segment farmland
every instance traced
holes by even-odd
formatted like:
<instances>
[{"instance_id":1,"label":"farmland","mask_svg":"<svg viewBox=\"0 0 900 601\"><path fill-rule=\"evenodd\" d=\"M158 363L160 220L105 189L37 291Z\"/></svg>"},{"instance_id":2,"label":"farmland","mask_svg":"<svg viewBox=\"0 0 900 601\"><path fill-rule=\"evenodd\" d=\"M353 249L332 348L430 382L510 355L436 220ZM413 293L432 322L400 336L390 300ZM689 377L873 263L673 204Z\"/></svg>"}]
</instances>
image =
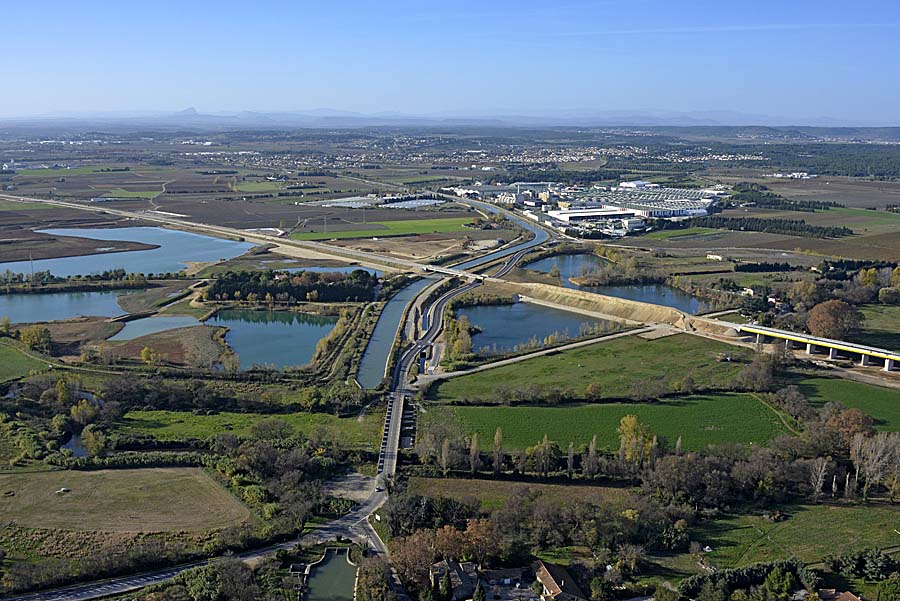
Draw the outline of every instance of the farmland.
<instances>
[{"instance_id":1,"label":"farmland","mask_svg":"<svg viewBox=\"0 0 900 601\"><path fill-rule=\"evenodd\" d=\"M481 504L482 509L488 511L500 508L508 498L521 496L525 490L540 493L542 497L558 503L575 500L598 503L607 503L620 501L627 498L630 493L628 488L610 486L534 483L524 483L481 479L477 480L446 478L433 478L411 477L408 482L409 489L412 493L429 496L450 498L462 501L469 499L477 499Z\"/></svg>"},{"instance_id":2,"label":"farmland","mask_svg":"<svg viewBox=\"0 0 900 601\"><path fill-rule=\"evenodd\" d=\"M20 526L39 528L57 528L65 530L98 530L120 532L200 531L234 525L249 520L249 510L199 468L149 468L142 469L52 472L23 474L0 474L0 489L15 493L0 497L0 513ZM64 486L69 492L56 494Z\"/></svg>"},{"instance_id":3,"label":"farmland","mask_svg":"<svg viewBox=\"0 0 900 601\"><path fill-rule=\"evenodd\" d=\"M19 348L17 344L10 341L2 341L0 344L0 382L4 382L27 375L32 370L39 370L45 367L45 363L32 358L27 355Z\"/></svg>"},{"instance_id":4,"label":"farmland","mask_svg":"<svg viewBox=\"0 0 900 601\"><path fill-rule=\"evenodd\" d=\"M470 218L437 218L433 219L426 219L372 222L359 225L359 229L343 230L328 232L307 232L295 233L290 236L298 240L321 240L337 238L354 238L388 236L400 236L431 233L449 233L467 231L463 226L471 222Z\"/></svg>"},{"instance_id":5,"label":"farmland","mask_svg":"<svg viewBox=\"0 0 900 601\"><path fill-rule=\"evenodd\" d=\"M875 428L884 431L900 431L900 391L878 387L842 379L822 377L807 377L796 382L800 389L812 404L821 406L828 402L838 402L848 407L858 408L875 419Z\"/></svg>"},{"instance_id":6,"label":"farmland","mask_svg":"<svg viewBox=\"0 0 900 601\"><path fill-rule=\"evenodd\" d=\"M608 450L616 450L620 444L616 429L622 416L634 414L655 433L672 445L681 436L685 449L698 450L710 445L731 442L741 444L764 444L773 437L787 431L777 415L752 394L731 393L724 394L693 395L651 403L626 403L582 404L561 406L459 407L435 408L427 419L439 421L448 414L454 418L464 433L477 432L482 440L491 440L497 428L502 428L504 445L509 448L521 449L537 444L545 434L563 448L571 442L578 446L586 446L595 434L600 446Z\"/></svg>"},{"instance_id":7,"label":"farmland","mask_svg":"<svg viewBox=\"0 0 900 601\"><path fill-rule=\"evenodd\" d=\"M868 305L860 308L865 318L861 332L854 337L853 341L877 347L896 351L900 351L900 306L880 305Z\"/></svg>"},{"instance_id":8,"label":"farmland","mask_svg":"<svg viewBox=\"0 0 900 601\"><path fill-rule=\"evenodd\" d=\"M381 432L384 416L381 412L367 412L361 420L356 417L340 418L321 413L297 413L273 415L249 414L223 412L210 415L196 415L186 412L155 410L153 411L129 411L115 428L122 433L150 435L159 440L208 439L220 433L228 432L239 436L246 435L253 424L266 419L277 418L288 422L300 432L309 435L318 430L339 433L345 443L355 447L376 448Z\"/></svg>"},{"instance_id":9,"label":"farmland","mask_svg":"<svg viewBox=\"0 0 900 601\"><path fill-rule=\"evenodd\" d=\"M600 384L601 398L609 399L620 398L629 394L635 381L644 383L659 379L669 382L690 374L698 389L721 387L730 383L741 368L740 361L749 357L750 352L727 345L684 334L649 340L631 336L592 345L551 356L540 357L470 375L458 377L441 383L428 397L443 403L462 402L466 399L480 399L488 402L495 397L499 382L518 387L541 385L552 387L571 388L579 395L590 382ZM721 353L730 353L736 360L730 363L717 360Z\"/></svg>"}]
</instances>

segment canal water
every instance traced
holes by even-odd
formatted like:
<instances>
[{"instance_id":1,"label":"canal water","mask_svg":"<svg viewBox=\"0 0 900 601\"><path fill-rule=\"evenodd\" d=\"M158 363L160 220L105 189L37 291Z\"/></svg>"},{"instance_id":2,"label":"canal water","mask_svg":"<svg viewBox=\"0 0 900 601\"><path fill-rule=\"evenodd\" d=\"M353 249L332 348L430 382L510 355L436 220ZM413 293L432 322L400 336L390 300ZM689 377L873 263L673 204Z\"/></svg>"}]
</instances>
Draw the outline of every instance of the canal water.
<instances>
[{"instance_id":1,"label":"canal water","mask_svg":"<svg viewBox=\"0 0 900 601\"><path fill-rule=\"evenodd\" d=\"M689 314L696 314L709 310L708 305L698 298L672 287L662 284L611 285L595 286L578 286L570 281L570 277L578 277L599 267L604 260L592 254L570 254L549 257L524 265L525 269L548 273L556 266L560 275L560 284L566 287L625 299L672 307Z\"/></svg>"},{"instance_id":2,"label":"canal water","mask_svg":"<svg viewBox=\"0 0 900 601\"><path fill-rule=\"evenodd\" d=\"M248 369L254 365L274 366L279 369L307 365L314 355L317 342L332 332L338 317L312 315L289 311L261 311L245 309L222 310L205 322L213 326L224 326L230 328L225 339L238 357L243 369Z\"/></svg>"},{"instance_id":3,"label":"canal water","mask_svg":"<svg viewBox=\"0 0 900 601\"><path fill-rule=\"evenodd\" d=\"M422 278L402 289L389 300L383 309L361 360L357 376L357 380L362 387L368 389L375 388L382 380L391 349L406 306L424 289L436 281L432 278Z\"/></svg>"},{"instance_id":4,"label":"canal water","mask_svg":"<svg viewBox=\"0 0 900 601\"><path fill-rule=\"evenodd\" d=\"M509 305L483 305L459 308L456 312L458 317L467 317L472 325L476 326L482 331L472 336L473 350L480 355L488 355L511 352L523 346L542 347L546 337L556 335L563 339L574 338L588 332L592 328L612 327L607 321L553 308L527 303L518 303Z\"/></svg>"},{"instance_id":5,"label":"canal water","mask_svg":"<svg viewBox=\"0 0 900 601\"><path fill-rule=\"evenodd\" d=\"M31 272L32 267L36 271L49 271L57 277L92 274L119 268L131 273L155 274L181 271L187 266L187 262L206 262L232 258L244 253L254 246L250 243L240 242L158 227L127 227L123 228L59 228L38 230L42 233L61 236L71 236L110 241L130 241L158 245L157 249L137 251L114 252L81 256L0 263L0 273L7 269L19 273Z\"/></svg>"},{"instance_id":6,"label":"canal water","mask_svg":"<svg viewBox=\"0 0 900 601\"><path fill-rule=\"evenodd\" d=\"M326 553L324 559L313 566L308 581L308 589L304 597L305 601L353 601L357 567L350 563L347 550L329 549Z\"/></svg>"},{"instance_id":7,"label":"canal water","mask_svg":"<svg viewBox=\"0 0 900 601\"><path fill-rule=\"evenodd\" d=\"M119 295L139 292L135 290L116 290L114 291L73 292L38 294L12 294L0 295L0 316L7 316L14 323L26 323L62 320L83 316L115 317L125 314L117 302Z\"/></svg>"},{"instance_id":8,"label":"canal water","mask_svg":"<svg viewBox=\"0 0 900 601\"><path fill-rule=\"evenodd\" d=\"M424 278L411 284L396 294L386 305L363 355L357 375L357 380L363 388L374 388L382 381L392 346L406 305L435 280L428 278ZM549 238L549 234L538 226L518 218L511 218L520 226L533 234L532 239L453 266L465 270L471 269L497 259L513 255L521 250L540 244ZM488 204L475 201L469 201L488 212L496 213L500 210Z\"/></svg>"}]
</instances>

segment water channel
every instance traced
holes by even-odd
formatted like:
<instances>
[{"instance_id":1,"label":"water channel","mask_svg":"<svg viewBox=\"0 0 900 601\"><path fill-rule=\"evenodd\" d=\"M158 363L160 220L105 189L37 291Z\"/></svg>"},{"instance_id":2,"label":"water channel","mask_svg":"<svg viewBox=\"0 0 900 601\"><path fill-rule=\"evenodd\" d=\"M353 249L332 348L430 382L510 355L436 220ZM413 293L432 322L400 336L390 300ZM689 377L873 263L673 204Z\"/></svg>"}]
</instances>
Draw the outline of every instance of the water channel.
<instances>
[{"instance_id":1,"label":"water channel","mask_svg":"<svg viewBox=\"0 0 900 601\"><path fill-rule=\"evenodd\" d=\"M523 268L549 274L555 265L560 273L560 284L566 287L620 298L671 307L690 314L697 314L708 310L708 306L700 299L675 288L662 284L611 285L591 286L580 286L571 282L569 278L580 276L595 269L605 261L593 254L569 254L549 257L524 265Z\"/></svg>"},{"instance_id":2,"label":"water channel","mask_svg":"<svg viewBox=\"0 0 900 601\"><path fill-rule=\"evenodd\" d=\"M233 258L246 252L255 246L251 243L229 240L158 227L126 227L122 228L55 228L37 231L50 235L78 237L109 241L131 241L160 246L150 250L115 252L69 257L0 263L0 272L8 270L18 273L25 273L49 270L54 275L60 277L91 274L121 268L130 273L156 274L180 271L186 267L188 262L207 262Z\"/></svg>"}]
</instances>

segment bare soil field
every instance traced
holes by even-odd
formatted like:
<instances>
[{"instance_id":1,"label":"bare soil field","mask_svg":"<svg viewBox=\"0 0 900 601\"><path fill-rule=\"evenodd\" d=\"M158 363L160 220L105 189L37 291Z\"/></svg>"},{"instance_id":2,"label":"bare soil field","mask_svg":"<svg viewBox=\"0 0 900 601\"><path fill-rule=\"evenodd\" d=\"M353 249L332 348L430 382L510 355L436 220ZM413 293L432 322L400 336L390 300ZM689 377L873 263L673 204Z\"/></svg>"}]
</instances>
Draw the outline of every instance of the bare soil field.
<instances>
[{"instance_id":1,"label":"bare soil field","mask_svg":"<svg viewBox=\"0 0 900 601\"><path fill-rule=\"evenodd\" d=\"M510 240L516 235L508 230L496 230L488 232L474 230L465 232L442 234L421 234L417 235L380 238L365 238L327 241L331 245L363 251L385 254L401 258L418 260L435 258L439 256L445 256L470 250L471 244L466 240L484 240L497 239Z\"/></svg>"},{"instance_id":2,"label":"bare soil field","mask_svg":"<svg viewBox=\"0 0 900 601\"><path fill-rule=\"evenodd\" d=\"M98 317L81 317L65 321L51 322L45 325L50 331L54 346L54 353L61 355L76 355L80 354L82 344L102 341L120 331L125 325L121 322L109 322L106 318Z\"/></svg>"},{"instance_id":3,"label":"bare soil field","mask_svg":"<svg viewBox=\"0 0 900 601\"><path fill-rule=\"evenodd\" d=\"M147 468L134 469L87 471L63 471L38 473L0 474L0 490L7 494L0 496L0 512L5 520L14 521L18 526L83 531L138 532L196 532L238 524L250 519L250 511L199 468ZM58 493L64 487L68 492Z\"/></svg>"},{"instance_id":4,"label":"bare soil field","mask_svg":"<svg viewBox=\"0 0 900 601\"><path fill-rule=\"evenodd\" d=\"M166 363L196 367L210 367L226 349L216 336L220 328L202 325L189 327L170 330L125 341L108 342L106 345L115 357L139 361L142 349L147 346L162 354Z\"/></svg>"},{"instance_id":5,"label":"bare soil field","mask_svg":"<svg viewBox=\"0 0 900 601\"><path fill-rule=\"evenodd\" d=\"M837 202L848 207L867 208L882 208L889 204L900 204L900 182L871 181L854 178L829 177L810 180L777 180L767 179L763 181L771 190L788 198L799 200L811 200Z\"/></svg>"}]
</instances>

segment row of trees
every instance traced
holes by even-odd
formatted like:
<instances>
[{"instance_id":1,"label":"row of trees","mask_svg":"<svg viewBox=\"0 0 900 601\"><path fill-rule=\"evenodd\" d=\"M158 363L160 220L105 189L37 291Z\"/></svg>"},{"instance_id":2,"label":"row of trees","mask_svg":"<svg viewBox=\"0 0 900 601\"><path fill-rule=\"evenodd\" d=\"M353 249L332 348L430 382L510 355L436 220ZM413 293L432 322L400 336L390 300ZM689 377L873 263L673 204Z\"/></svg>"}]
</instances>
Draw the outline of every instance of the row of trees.
<instances>
[{"instance_id":1,"label":"row of trees","mask_svg":"<svg viewBox=\"0 0 900 601\"><path fill-rule=\"evenodd\" d=\"M834 238L853 235L852 229L842 226L824 226L812 225L803 220L794 220L756 217L726 217L714 215L713 216L695 217L685 222L687 227L703 227L741 231L751 231L793 236L820 238Z\"/></svg>"},{"instance_id":2,"label":"row of trees","mask_svg":"<svg viewBox=\"0 0 900 601\"><path fill-rule=\"evenodd\" d=\"M378 278L365 270L359 269L349 273L303 271L293 275L271 271L261 272L228 272L219 276L203 294L204 300L222 300L245 301L252 304L259 303L336 302L376 300Z\"/></svg>"}]
</instances>

